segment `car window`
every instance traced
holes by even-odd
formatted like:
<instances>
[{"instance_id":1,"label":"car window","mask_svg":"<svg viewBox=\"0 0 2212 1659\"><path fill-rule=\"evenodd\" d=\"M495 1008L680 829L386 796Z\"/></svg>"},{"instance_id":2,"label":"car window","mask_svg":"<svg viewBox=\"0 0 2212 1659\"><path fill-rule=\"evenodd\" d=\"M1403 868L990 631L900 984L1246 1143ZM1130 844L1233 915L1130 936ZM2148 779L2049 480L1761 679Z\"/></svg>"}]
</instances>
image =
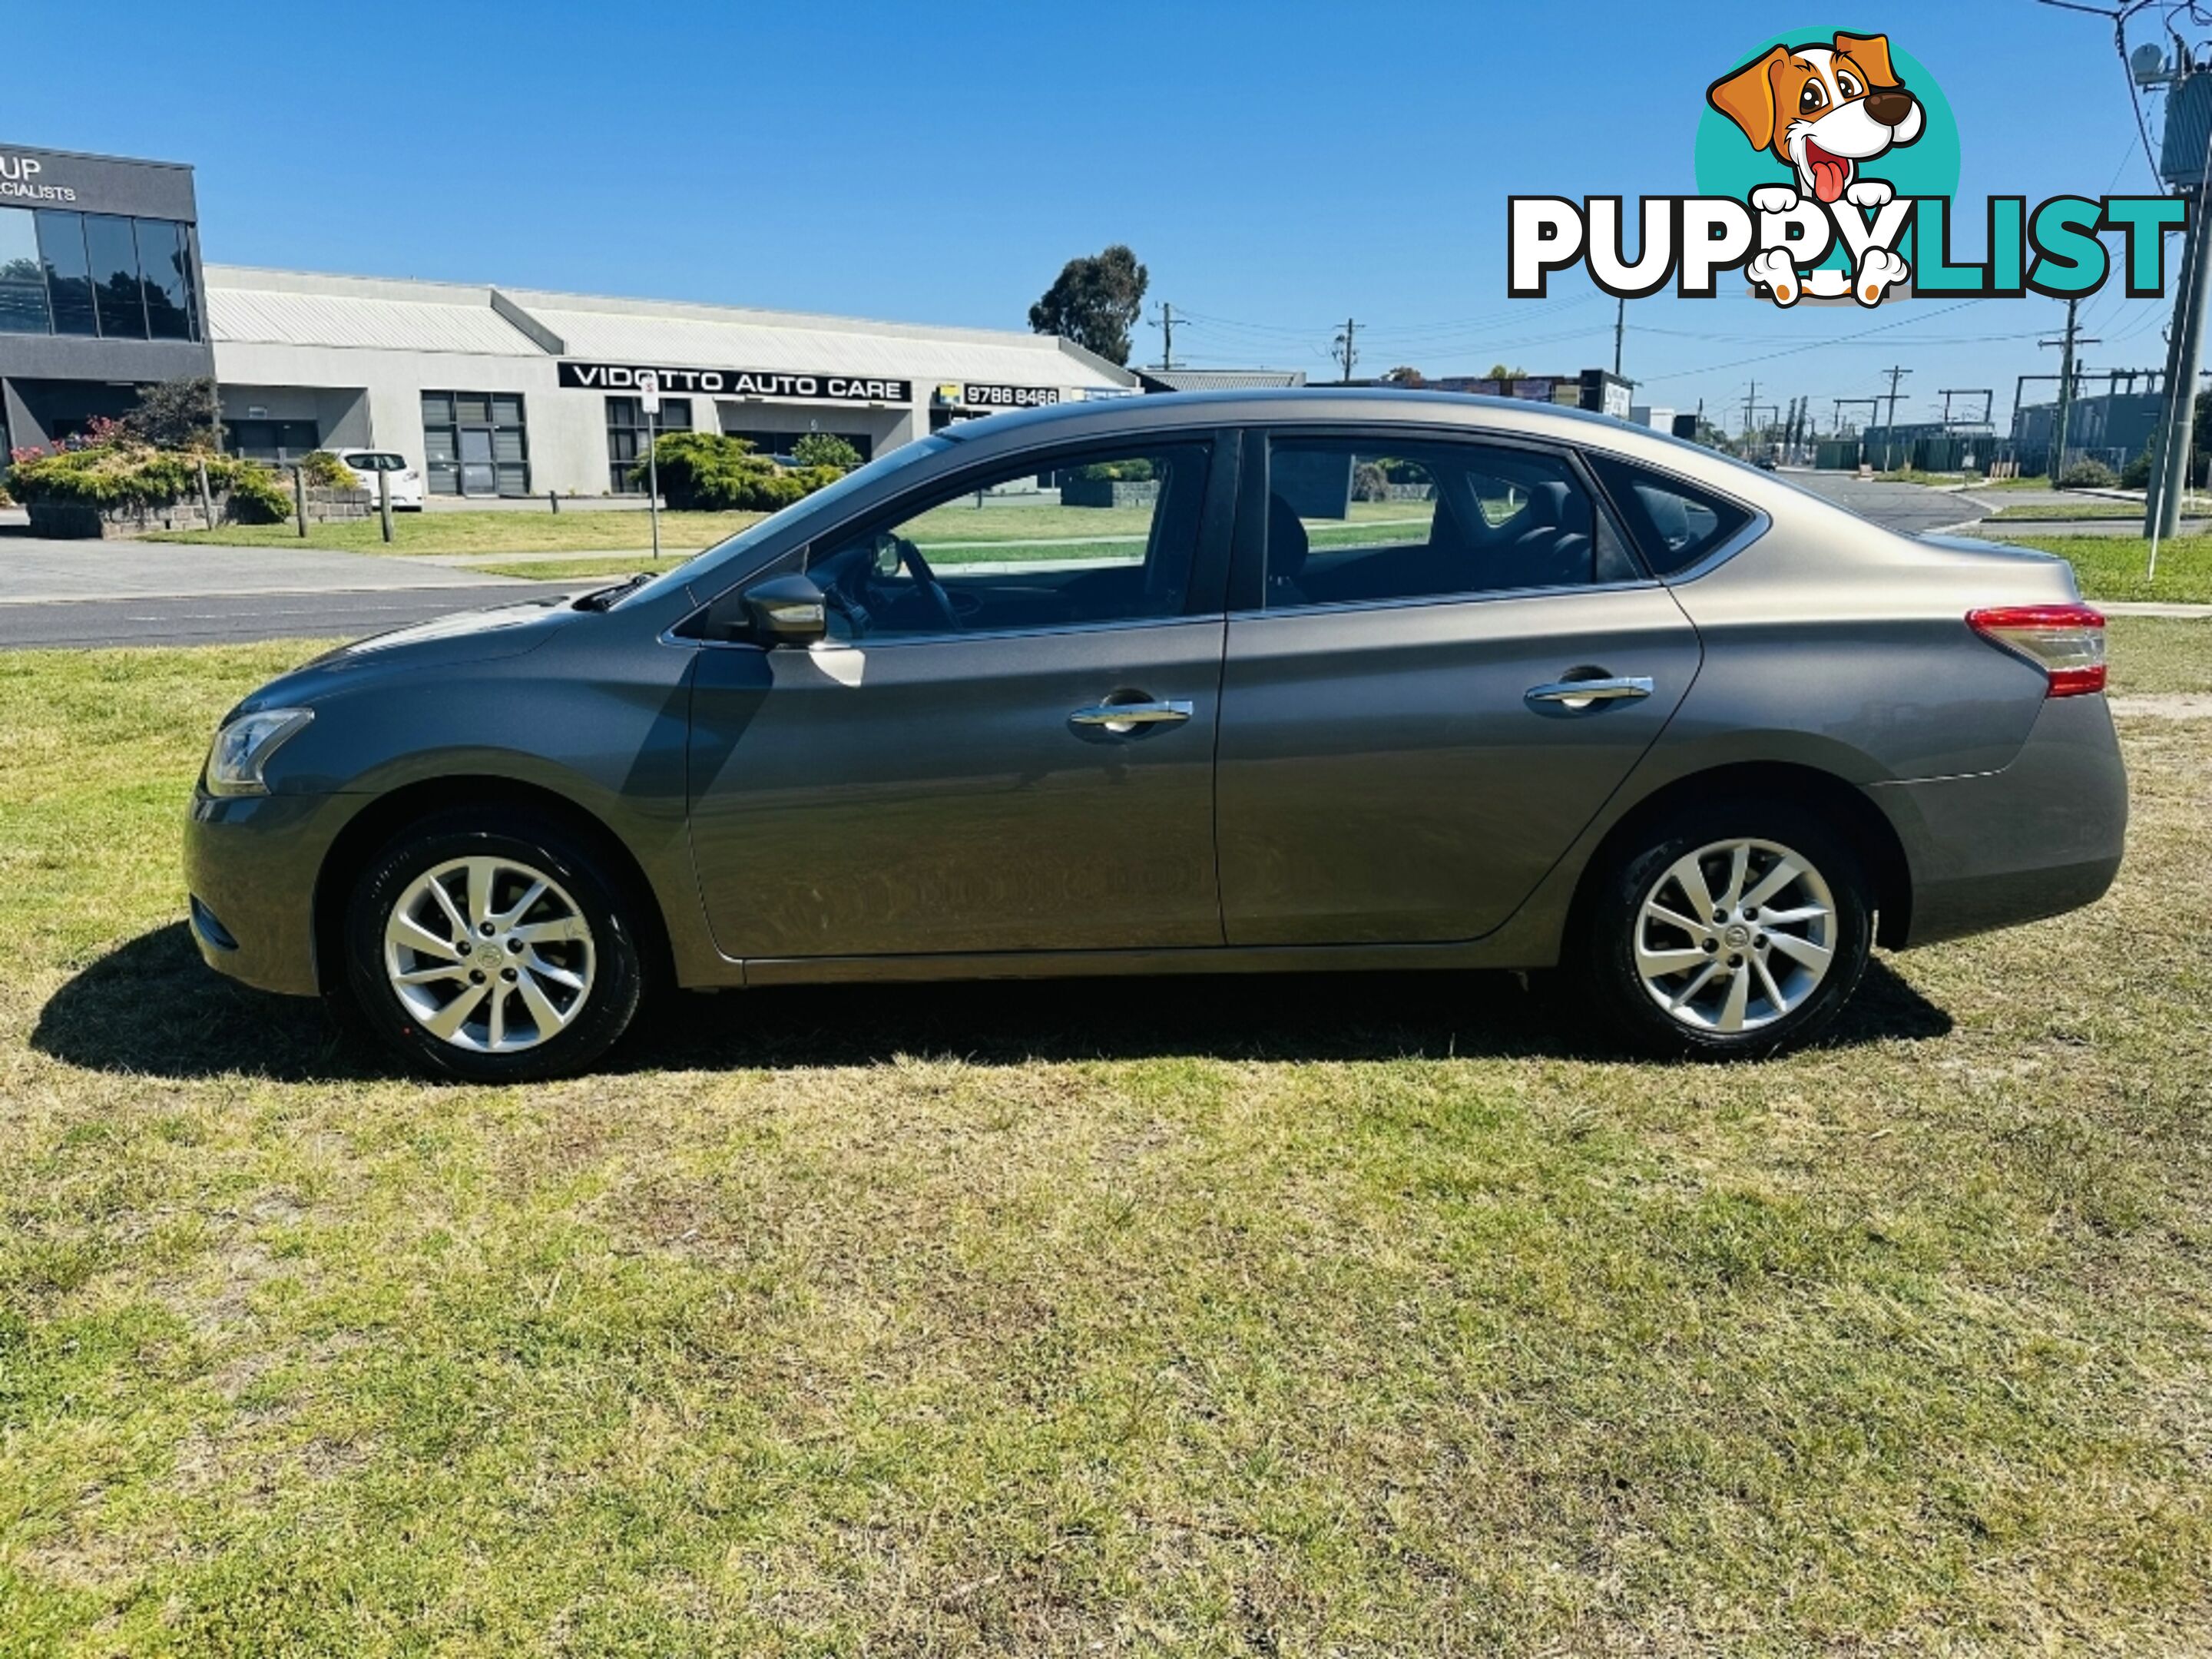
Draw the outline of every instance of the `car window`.
<instances>
[{"instance_id":1,"label":"car window","mask_svg":"<svg viewBox=\"0 0 2212 1659\"><path fill-rule=\"evenodd\" d=\"M1752 517L1747 509L1665 475L1656 474L1610 455L1593 453L1589 458L1626 517L1648 563L1660 574L1670 574L1692 567L1735 535Z\"/></svg>"},{"instance_id":2,"label":"car window","mask_svg":"<svg viewBox=\"0 0 2212 1659\"><path fill-rule=\"evenodd\" d=\"M1181 442L1100 450L1060 456L1041 471L1035 458L963 479L957 490L935 490L887 521L817 544L808 551L805 568L825 591L831 637L855 641L908 635L1002 631L1181 615L1192 574L1206 484L1210 443Z\"/></svg>"},{"instance_id":3,"label":"car window","mask_svg":"<svg viewBox=\"0 0 2212 1659\"><path fill-rule=\"evenodd\" d=\"M1282 438L1269 444L1265 604L1268 609L1474 594L1632 580L1642 574L1618 532L1564 457L1478 443Z\"/></svg>"}]
</instances>

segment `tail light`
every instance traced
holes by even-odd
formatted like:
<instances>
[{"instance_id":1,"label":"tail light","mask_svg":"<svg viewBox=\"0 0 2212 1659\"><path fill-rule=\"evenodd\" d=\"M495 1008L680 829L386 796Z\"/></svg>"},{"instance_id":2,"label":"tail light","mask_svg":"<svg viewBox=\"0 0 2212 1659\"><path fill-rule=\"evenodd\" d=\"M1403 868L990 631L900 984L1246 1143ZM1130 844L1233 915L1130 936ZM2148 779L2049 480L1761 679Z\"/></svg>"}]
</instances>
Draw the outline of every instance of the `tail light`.
<instances>
[{"instance_id":1,"label":"tail light","mask_svg":"<svg viewBox=\"0 0 2212 1659\"><path fill-rule=\"evenodd\" d=\"M2056 697L2103 692L2106 684L2105 617L2092 606L2077 604L1981 608L1969 612L1966 621L1981 637L2030 661L2046 673L2048 696Z\"/></svg>"}]
</instances>

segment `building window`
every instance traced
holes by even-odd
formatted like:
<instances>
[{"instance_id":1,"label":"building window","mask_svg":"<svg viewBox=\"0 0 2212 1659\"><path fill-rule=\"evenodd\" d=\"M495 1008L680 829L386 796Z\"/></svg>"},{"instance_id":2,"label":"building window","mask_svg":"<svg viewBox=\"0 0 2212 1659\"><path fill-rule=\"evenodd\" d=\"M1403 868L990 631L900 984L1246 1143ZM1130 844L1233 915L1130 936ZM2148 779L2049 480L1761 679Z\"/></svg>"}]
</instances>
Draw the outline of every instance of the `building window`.
<instances>
[{"instance_id":1,"label":"building window","mask_svg":"<svg viewBox=\"0 0 2212 1659\"><path fill-rule=\"evenodd\" d=\"M98 331L90 264L86 251L83 215L73 212L42 210L37 212L39 238L56 334L93 337Z\"/></svg>"},{"instance_id":2,"label":"building window","mask_svg":"<svg viewBox=\"0 0 2212 1659\"><path fill-rule=\"evenodd\" d=\"M137 243L143 270L147 321L151 338L167 340L192 340L194 314L189 235L185 226L173 222L142 220L137 222Z\"/></svg>"},{"instance_id":3,"label":"building window","mask_svg":"<svg viewBox=\"0 0 2212 1659\"><path fill-rule=\"evenodd\" d=\"M422 393L428 483L432 493L475 496L517 496L530 494L526 410L521 394L439 391Z\"/></svg>"},{"instance_id":4,"label":"building window","mask_svg":"<svg viewBox=\"0 0 2212 1659\"><path fill-rule=\"evenodd\" d=\"M630 397L609 397L605 400L611 489L613 494L644 494L644 484L631 481L632 469L646 457L649 433L692 430L692 404L688 398L662 398L658 414L648 422L640 398Z\"/></svg>"},{"instance_id":5,"label":"building window","mask_svg":"<svg viewBox=\"0 0 2212 1659\"><path fill-rule=\"evenodd\" d=\"M176 222L46 210L0 208L0 332L191 341L200 338L198 300L192 280L191 227Z\"/></svg>"},{"instance_id":6,"label":"building window","mask_svg":"<svg viewBox=\"0 0 2212 1659\"><path fill-rule=\"evenodd\" d=\"M29 210L0 209L0 332L43 334L51 331L46 285L40 260L34 219Z\"/></svg>"},{"instance_id":7,"label":"building window","mask_svg":"<svg viewBox=\"0 0 2212 1659\"><path fill-rule=\"evenodd\" d=\"M118 216L86 215L86 245L89 255L100 336L108 338L146 338L147 329L143 289L135 234L131 219Z\"/></svg>"}]
</instances>

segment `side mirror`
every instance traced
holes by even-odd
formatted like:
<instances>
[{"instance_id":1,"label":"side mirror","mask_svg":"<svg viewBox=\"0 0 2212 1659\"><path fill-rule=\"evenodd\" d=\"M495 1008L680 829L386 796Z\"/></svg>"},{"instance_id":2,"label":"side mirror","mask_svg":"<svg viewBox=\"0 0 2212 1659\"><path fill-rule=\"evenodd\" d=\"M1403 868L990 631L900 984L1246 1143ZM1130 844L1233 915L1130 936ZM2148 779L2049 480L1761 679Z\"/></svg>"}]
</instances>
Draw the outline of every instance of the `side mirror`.
<instances>
[{"instance_id":1,"label":"side mirror","mask_svg":"<svg viewBox=\"0 0 2212 1659\"><path fill-rule=\"evenodd\" d=\"M827 626L826 599L818 585L807 574L793 573L761 582L745 590L743 599L755 639L764 646L808 646L825 636Z\"/></svg>"}]
</instances>

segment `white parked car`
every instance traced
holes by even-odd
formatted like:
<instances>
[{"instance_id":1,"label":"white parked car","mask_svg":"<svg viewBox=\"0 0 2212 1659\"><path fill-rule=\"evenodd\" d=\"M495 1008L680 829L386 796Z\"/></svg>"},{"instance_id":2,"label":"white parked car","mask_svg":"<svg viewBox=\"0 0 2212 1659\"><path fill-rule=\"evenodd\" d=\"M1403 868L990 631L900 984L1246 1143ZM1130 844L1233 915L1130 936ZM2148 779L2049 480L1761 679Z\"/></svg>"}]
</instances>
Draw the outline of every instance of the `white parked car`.
<instances>
[{"instance_id":1,"label":"white parked car","mask_svg":"<svg viewBox=\"0 0 2212 1659\"><path fill-rule=\"evenodd\" d=\"M390 474L390 499L394 510L422 510L425 488L420 471L409 465L402 454L387 451L347 448L331 451L357 477L374 501L379 493L378 472Z\"/></svg>"}]
</instances>

